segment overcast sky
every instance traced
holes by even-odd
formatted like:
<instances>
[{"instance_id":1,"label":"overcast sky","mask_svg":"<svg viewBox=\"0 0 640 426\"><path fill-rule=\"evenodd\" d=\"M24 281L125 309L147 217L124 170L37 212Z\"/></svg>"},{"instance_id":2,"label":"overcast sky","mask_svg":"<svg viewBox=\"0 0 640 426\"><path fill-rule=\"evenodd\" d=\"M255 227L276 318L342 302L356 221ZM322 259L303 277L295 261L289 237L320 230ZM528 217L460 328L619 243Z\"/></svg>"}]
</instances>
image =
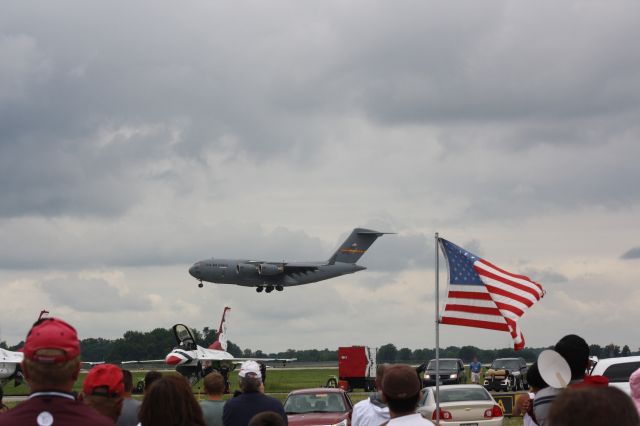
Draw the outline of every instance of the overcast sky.
<instances>
[{"instance_id":1,"label":"overcast sky","mask_svg":"<svg viewBox=\"0 0 640 426\"><path fill-rule=\"evenodd\" d=\"M434 232L508 270L527 275L544 286L548 295L519 321L528 346L548 346L567 333L578 333L590 343L639 346L640 188L640 3L633 1L298 1L24 1L3 3L0 25L0 340L18 343L43 307L76 325L81 337L119 338L128 330L149 330L182 322L196 328L217 327L224 305L232 306L228 338L241 347L269 351L394 343L397 347L434 348ZM213 256L305 261L327 259L352 228L359 226L398 233L379 239L361 260L367 271L267 295L244 287L208 284L201 290L187 271L192 262ZM509 347L513 343L507 333L442 325L441 346ZM442 264L440 285L445 292L446 270Z\"/></svg>"}]
</instances>

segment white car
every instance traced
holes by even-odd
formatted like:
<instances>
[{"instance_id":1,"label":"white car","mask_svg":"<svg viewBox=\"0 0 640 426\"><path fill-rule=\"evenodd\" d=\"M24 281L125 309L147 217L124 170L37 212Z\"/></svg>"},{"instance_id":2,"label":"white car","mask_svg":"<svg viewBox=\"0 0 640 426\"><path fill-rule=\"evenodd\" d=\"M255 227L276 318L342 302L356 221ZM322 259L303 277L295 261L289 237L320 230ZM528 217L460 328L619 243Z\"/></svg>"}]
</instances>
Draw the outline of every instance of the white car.
<instances>
[{"instance_id":1,"label":"white car","mask_svg":"<svg viewBox=\"0 0 640 426\"><path fill-rule=\"evenodd\" d=\"M504 418L502 410L490 394L483 386L475 384L463 384L459 385L444 385L439 387L440 413L440 424L450 426L503 426ZM423 389L424 395L421 400L417 411L425 418L434 421L436 417L436 410L435 387L428 387Z\"/></svg>"},{"instance_id":2,"label":"white car","mask_svg":"<svg viewBox=\"0 0 640 426\"><path fill-rule=\"evenodd\" d=\"M620 389L630 395L630 390L629 379L630 375L640 367L640 356L631 356L627 357L622 357L601 359L597 361L595 365L590 371L590 375L601 375L607 377L609 380L609 385Z\"/></svg>"}]
</instances>

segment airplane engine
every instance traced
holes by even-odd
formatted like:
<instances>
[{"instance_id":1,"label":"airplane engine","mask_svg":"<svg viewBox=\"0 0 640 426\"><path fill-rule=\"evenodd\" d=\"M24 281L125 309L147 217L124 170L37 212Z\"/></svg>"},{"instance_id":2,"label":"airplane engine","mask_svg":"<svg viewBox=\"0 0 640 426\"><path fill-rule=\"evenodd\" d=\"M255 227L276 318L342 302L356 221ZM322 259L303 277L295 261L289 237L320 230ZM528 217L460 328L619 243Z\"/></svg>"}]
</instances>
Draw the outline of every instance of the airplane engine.
<instances>
[{"instance_id":1,"label":"airplane engine","mask_svg":"<svg viewBox=\"0 0 640 426\"><path fill-rule=\"evenodd\" d=\"M258 269L255 264L243 263L238 263L236 266L236 270L238 274L238 275L242 275L249 276L254 275Z\"/></svg>"},{"instance_id":2,"label":"airplane engine","mask_svg":"<svg viewBox=\"0 0 640 426\"><path fill-rule=\"evenodd\" d=\"M269 264L262 263L258 265L258 271L260 275L270 276L277 275L283 273L284 269L283 265Z\"/></svg>"}]
</instances>

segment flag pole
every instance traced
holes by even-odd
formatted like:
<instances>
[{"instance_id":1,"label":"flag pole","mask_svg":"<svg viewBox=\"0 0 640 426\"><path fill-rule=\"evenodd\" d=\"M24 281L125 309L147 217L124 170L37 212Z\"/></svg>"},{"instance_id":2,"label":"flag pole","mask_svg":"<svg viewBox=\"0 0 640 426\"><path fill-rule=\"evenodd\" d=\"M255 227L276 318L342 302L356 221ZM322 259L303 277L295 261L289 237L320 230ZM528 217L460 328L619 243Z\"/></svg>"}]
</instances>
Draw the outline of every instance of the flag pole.
<instances>
[{"instance_id":1,"label":"flag pole","mask_svg":"<svg viewBox=\"0 0 640 426\"><path fill-rule=\"evenodd\" d=\"M435 395L436 405L436 425L439 425L440 416L439 397L439 383L440 379L439 366L439 325L440 321L439 314L439 234L437 231L435 234L435 333L436 345L435 349L436 361L436 372L435 376L436 382L436 391Z\"/></svg>"}]
</instances>

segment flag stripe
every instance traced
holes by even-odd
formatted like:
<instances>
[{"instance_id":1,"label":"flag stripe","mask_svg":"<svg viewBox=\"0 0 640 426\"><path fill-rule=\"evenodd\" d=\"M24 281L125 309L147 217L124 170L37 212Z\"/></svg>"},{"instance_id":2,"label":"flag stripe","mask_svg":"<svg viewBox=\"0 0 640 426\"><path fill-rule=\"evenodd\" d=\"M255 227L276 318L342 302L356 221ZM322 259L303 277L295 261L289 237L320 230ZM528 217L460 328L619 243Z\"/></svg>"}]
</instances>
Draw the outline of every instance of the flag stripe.
<instances>
[{"instance_id":1,"label":"flag stripe","mask_svg":"<svg viewBox=\"0 0 640 426\"><path fill-rule=\"evenodd\" d=\"M449 317L443 317L441 323L444 324L463 326L495 330L500 331L509 331L506 324L501 324L492 322L461 318Z\"/></svg>"},{"instance_id":2,"label":"flag stripe","mask_svg":"<svg viewBox=\"0 0 640 426\"><path fill-rule=\"evenodd\" d=\"M487 300L491 301L492 299L490 294L488 293L469 292L449 291L449 298L463 298L468 299Z\"/></svg>"},{"instance_id":3,"label":"flag stripe","mask_svg":"<svg viewBox=\"0 0 640 426\"><path fill-rule=\"evenodd\" d=\"M487 284L487 288L491 294L496 295L503 296L511 300L511 301L515 301L525 305L530 308L533 304L530 300L524 297L515 294L497 287L492 285Z\"/></svg>"},{"instance_id":4,"label":"flag stripe","mask_svg":"<svg viewBox=\"0 0 640 426\"><path fill-rule=\"evenodd\" d=\"M478 306L473 306L461 304L447 304L445 307L445 311L455 311L471 313L483 314L490 315L501 316L501 312L498 308L494 308Z\"/></svg>"},{"instance_id":5,"label":"flag stripe","mask_svg":"<svg viewBox=\"0 0 640 426\"><path fill-rule=\"evenodd\" d=\"M494 273L489 270L483 269L480 267L475 268L479 274L484 282L484 278L495 280L495 282L503 283L504 285L512 287L514 291L518 291L524 295L528 295L532 296L534 303L539 300L541 295L539 293L538 288L532 285L523 284L519 282L509 280L509 279ZM534 284L530 282L529 282L529 284Z\"/></svg>"}]
</instances>

